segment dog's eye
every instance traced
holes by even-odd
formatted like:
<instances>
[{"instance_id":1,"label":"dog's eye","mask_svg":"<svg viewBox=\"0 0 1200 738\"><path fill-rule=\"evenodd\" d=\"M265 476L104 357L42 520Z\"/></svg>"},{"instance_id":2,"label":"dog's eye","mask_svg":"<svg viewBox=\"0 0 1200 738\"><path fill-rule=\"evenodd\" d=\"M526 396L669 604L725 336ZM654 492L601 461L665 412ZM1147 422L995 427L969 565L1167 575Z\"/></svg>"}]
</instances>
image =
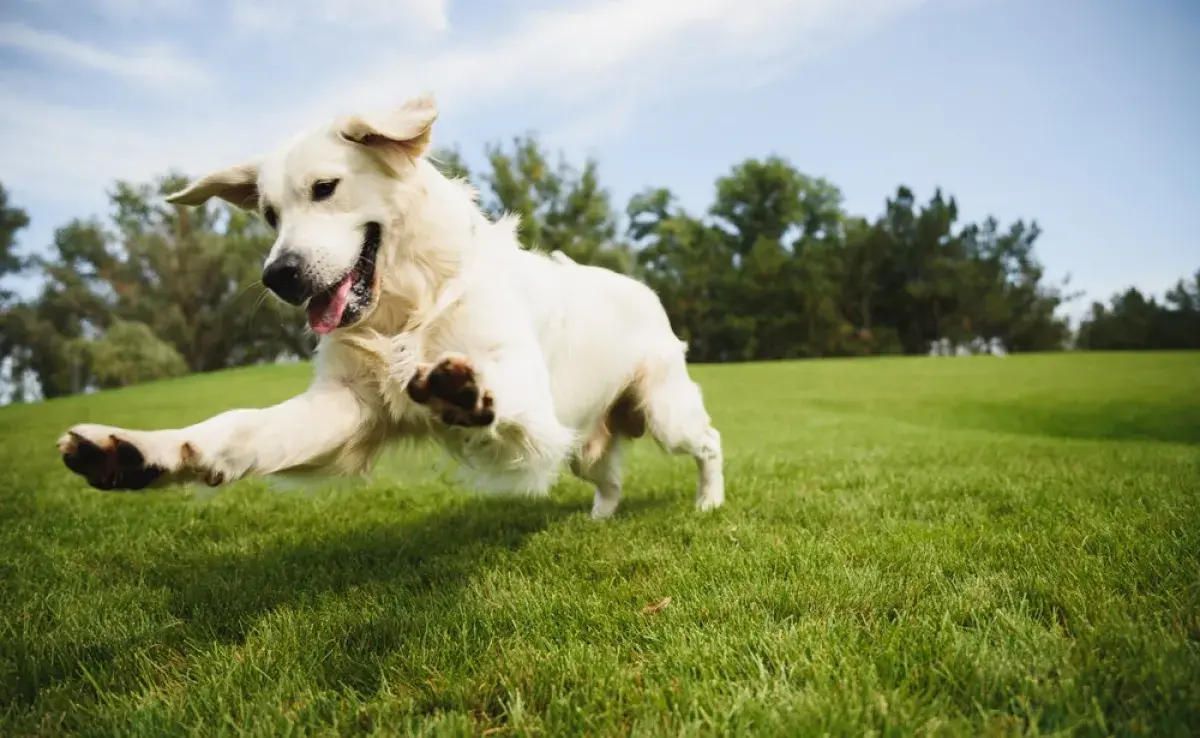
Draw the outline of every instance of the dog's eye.
<instances>
[{"instance_id":1,"label":"dog's eye","mask_svg":"<svg viewBox=\"0 0 1200 738\"><path fill-rule=\"evenodd\" d=\"M277 228L278 217L274 207L267 206L262 214L267 223L273 230Z\"/></svg>"},{"instance_id":2,"label":"dog's eye","mask_svg":"<svg viewBox=\"0 0 1200 738\"><path fill-rule=\"evenodd\" d=\"M321 201L327 199L333 195L340 180L334 179L329 180L324 180L316 182L312 187L312 197L313 201Z\"/></svg>"}]
</instances>

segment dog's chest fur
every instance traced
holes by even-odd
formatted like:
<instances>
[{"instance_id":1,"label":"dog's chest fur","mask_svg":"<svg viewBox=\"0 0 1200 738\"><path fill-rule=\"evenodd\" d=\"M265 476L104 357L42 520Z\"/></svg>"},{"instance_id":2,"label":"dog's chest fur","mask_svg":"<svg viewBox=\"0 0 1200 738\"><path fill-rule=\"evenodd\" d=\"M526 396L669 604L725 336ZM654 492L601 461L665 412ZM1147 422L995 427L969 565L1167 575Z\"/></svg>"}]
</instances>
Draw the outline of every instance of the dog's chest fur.
<instances>
[{"instance_id":1,"label":"dog's chest fur","mask_svg":"<svg viewBox=\"0 0 1200 738\"><path fill-rule=\"evenodd\" d=\"M374 391L375 399L393 423L406 426L417 416L421 415L421 408L407 396L406 388L416 373L418 364L430 361L432 357L426 356L426 340L421 332L407 332L390 336L374 331L363 331L346 335L342 339L347 346L366 359L362 364L360 380Z\"/></svg>"}]
</instances>

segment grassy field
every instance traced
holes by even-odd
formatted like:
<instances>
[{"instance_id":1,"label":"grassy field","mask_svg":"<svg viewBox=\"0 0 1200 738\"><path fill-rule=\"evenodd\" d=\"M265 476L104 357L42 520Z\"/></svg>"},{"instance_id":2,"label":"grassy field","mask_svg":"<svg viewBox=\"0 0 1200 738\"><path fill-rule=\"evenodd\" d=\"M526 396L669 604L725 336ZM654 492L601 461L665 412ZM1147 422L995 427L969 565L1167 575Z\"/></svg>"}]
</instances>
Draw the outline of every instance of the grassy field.
<instances>
[{"instance_id":1,"label":"grassy field","mask_svg":"<svg viewBox=\"0 0 1200 738\"><path fill-rule=\"evenodd\" d=\"M548 500L485 499L454 488L439 456L426 452L390 456L373 479L287 489L254 480L226 487L107 495L85 487L61 466L52 442L70 423L92 421L137 427L178 426L227 407L267 405L303 387L307 366L255 368L0 411L0 735L81 733L133 735L212 734L774 734L1001 735L1031 733L1194 735L1200 728L1200 354L1148 354L830 361L697 368L727 449L728 504L708 517L692 512L693 466L642 441L630 459L623 510L607 524L589 521L590 489L566 476Z\"/></svg>"}]
</instances>

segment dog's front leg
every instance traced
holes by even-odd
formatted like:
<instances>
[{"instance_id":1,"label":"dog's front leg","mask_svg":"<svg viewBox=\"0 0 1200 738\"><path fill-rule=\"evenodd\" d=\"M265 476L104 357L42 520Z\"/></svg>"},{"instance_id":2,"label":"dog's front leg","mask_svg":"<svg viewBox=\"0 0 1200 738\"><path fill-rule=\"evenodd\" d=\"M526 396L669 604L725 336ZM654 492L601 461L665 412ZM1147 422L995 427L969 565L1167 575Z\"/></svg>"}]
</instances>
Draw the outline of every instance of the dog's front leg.
<instances>
[{"instance_id":1,"label":"dog's front leg","mask_svg":"<svg viewBox=\"0 0 1200 738\"><path fill-rule=\"evenodd\" d=\"M460 354L448 352L432 363L419 365L406 390L411 400L428 407L444 424L463 427L482 427L491 425L495 421L494 395L492 390L483 386L482 378L471 360Z\"/></svg>"},{"instance_id":2,"label":"dog's front leg","mask_svg":"<svg viewBox=\"0 0 1200 738\"><path fill-rule=\"evenodd\" d=\"M538 352L518 346L471 357L453 353L444 354L435 362L418 366L416 374L406 387L411 400L428 407L445 425L496 431L488 434L492 450L475 459L490 468L486 473L503 486L542 492L575 444L575 433L560 423L556 415L547 372Z\"/></svg>"},{"instance_id":3,"label":"dog's front leg","mask_svg":"<svg viewBox=\"0 0 1200 738\"><path fill-rule=\"evenodd\" d=\"M331 463L356 443L366 443L370 414L357 394L349 386L335 381L316 382L307 392L269 408L231 410L182 429L143 431L92 424L75 425L57 441L66 466L96 488L106 490L134 490L180 482L201 481L214 486L250 476L260 476Z\"/></svg>"}]
</instances>

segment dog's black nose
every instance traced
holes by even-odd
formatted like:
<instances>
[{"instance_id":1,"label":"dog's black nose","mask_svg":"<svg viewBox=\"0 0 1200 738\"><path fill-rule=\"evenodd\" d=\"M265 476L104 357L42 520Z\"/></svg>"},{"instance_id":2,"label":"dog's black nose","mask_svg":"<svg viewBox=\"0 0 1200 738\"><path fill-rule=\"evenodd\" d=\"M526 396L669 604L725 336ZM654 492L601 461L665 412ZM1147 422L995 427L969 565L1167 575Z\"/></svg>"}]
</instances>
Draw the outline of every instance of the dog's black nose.
<instances>
[{"instance_id":1,"label":"dog's black nose","mask_svg":"<svg viewBox=\"0 0 1200 738\"><path fill-rule=\"evenodd\" d=\"M310 282L305 276L303 260L295 252L285 252L265 267L262 278L263 284L285 302L299 306L312 296L313 292Z\"/></svg>"}]
</instances>

